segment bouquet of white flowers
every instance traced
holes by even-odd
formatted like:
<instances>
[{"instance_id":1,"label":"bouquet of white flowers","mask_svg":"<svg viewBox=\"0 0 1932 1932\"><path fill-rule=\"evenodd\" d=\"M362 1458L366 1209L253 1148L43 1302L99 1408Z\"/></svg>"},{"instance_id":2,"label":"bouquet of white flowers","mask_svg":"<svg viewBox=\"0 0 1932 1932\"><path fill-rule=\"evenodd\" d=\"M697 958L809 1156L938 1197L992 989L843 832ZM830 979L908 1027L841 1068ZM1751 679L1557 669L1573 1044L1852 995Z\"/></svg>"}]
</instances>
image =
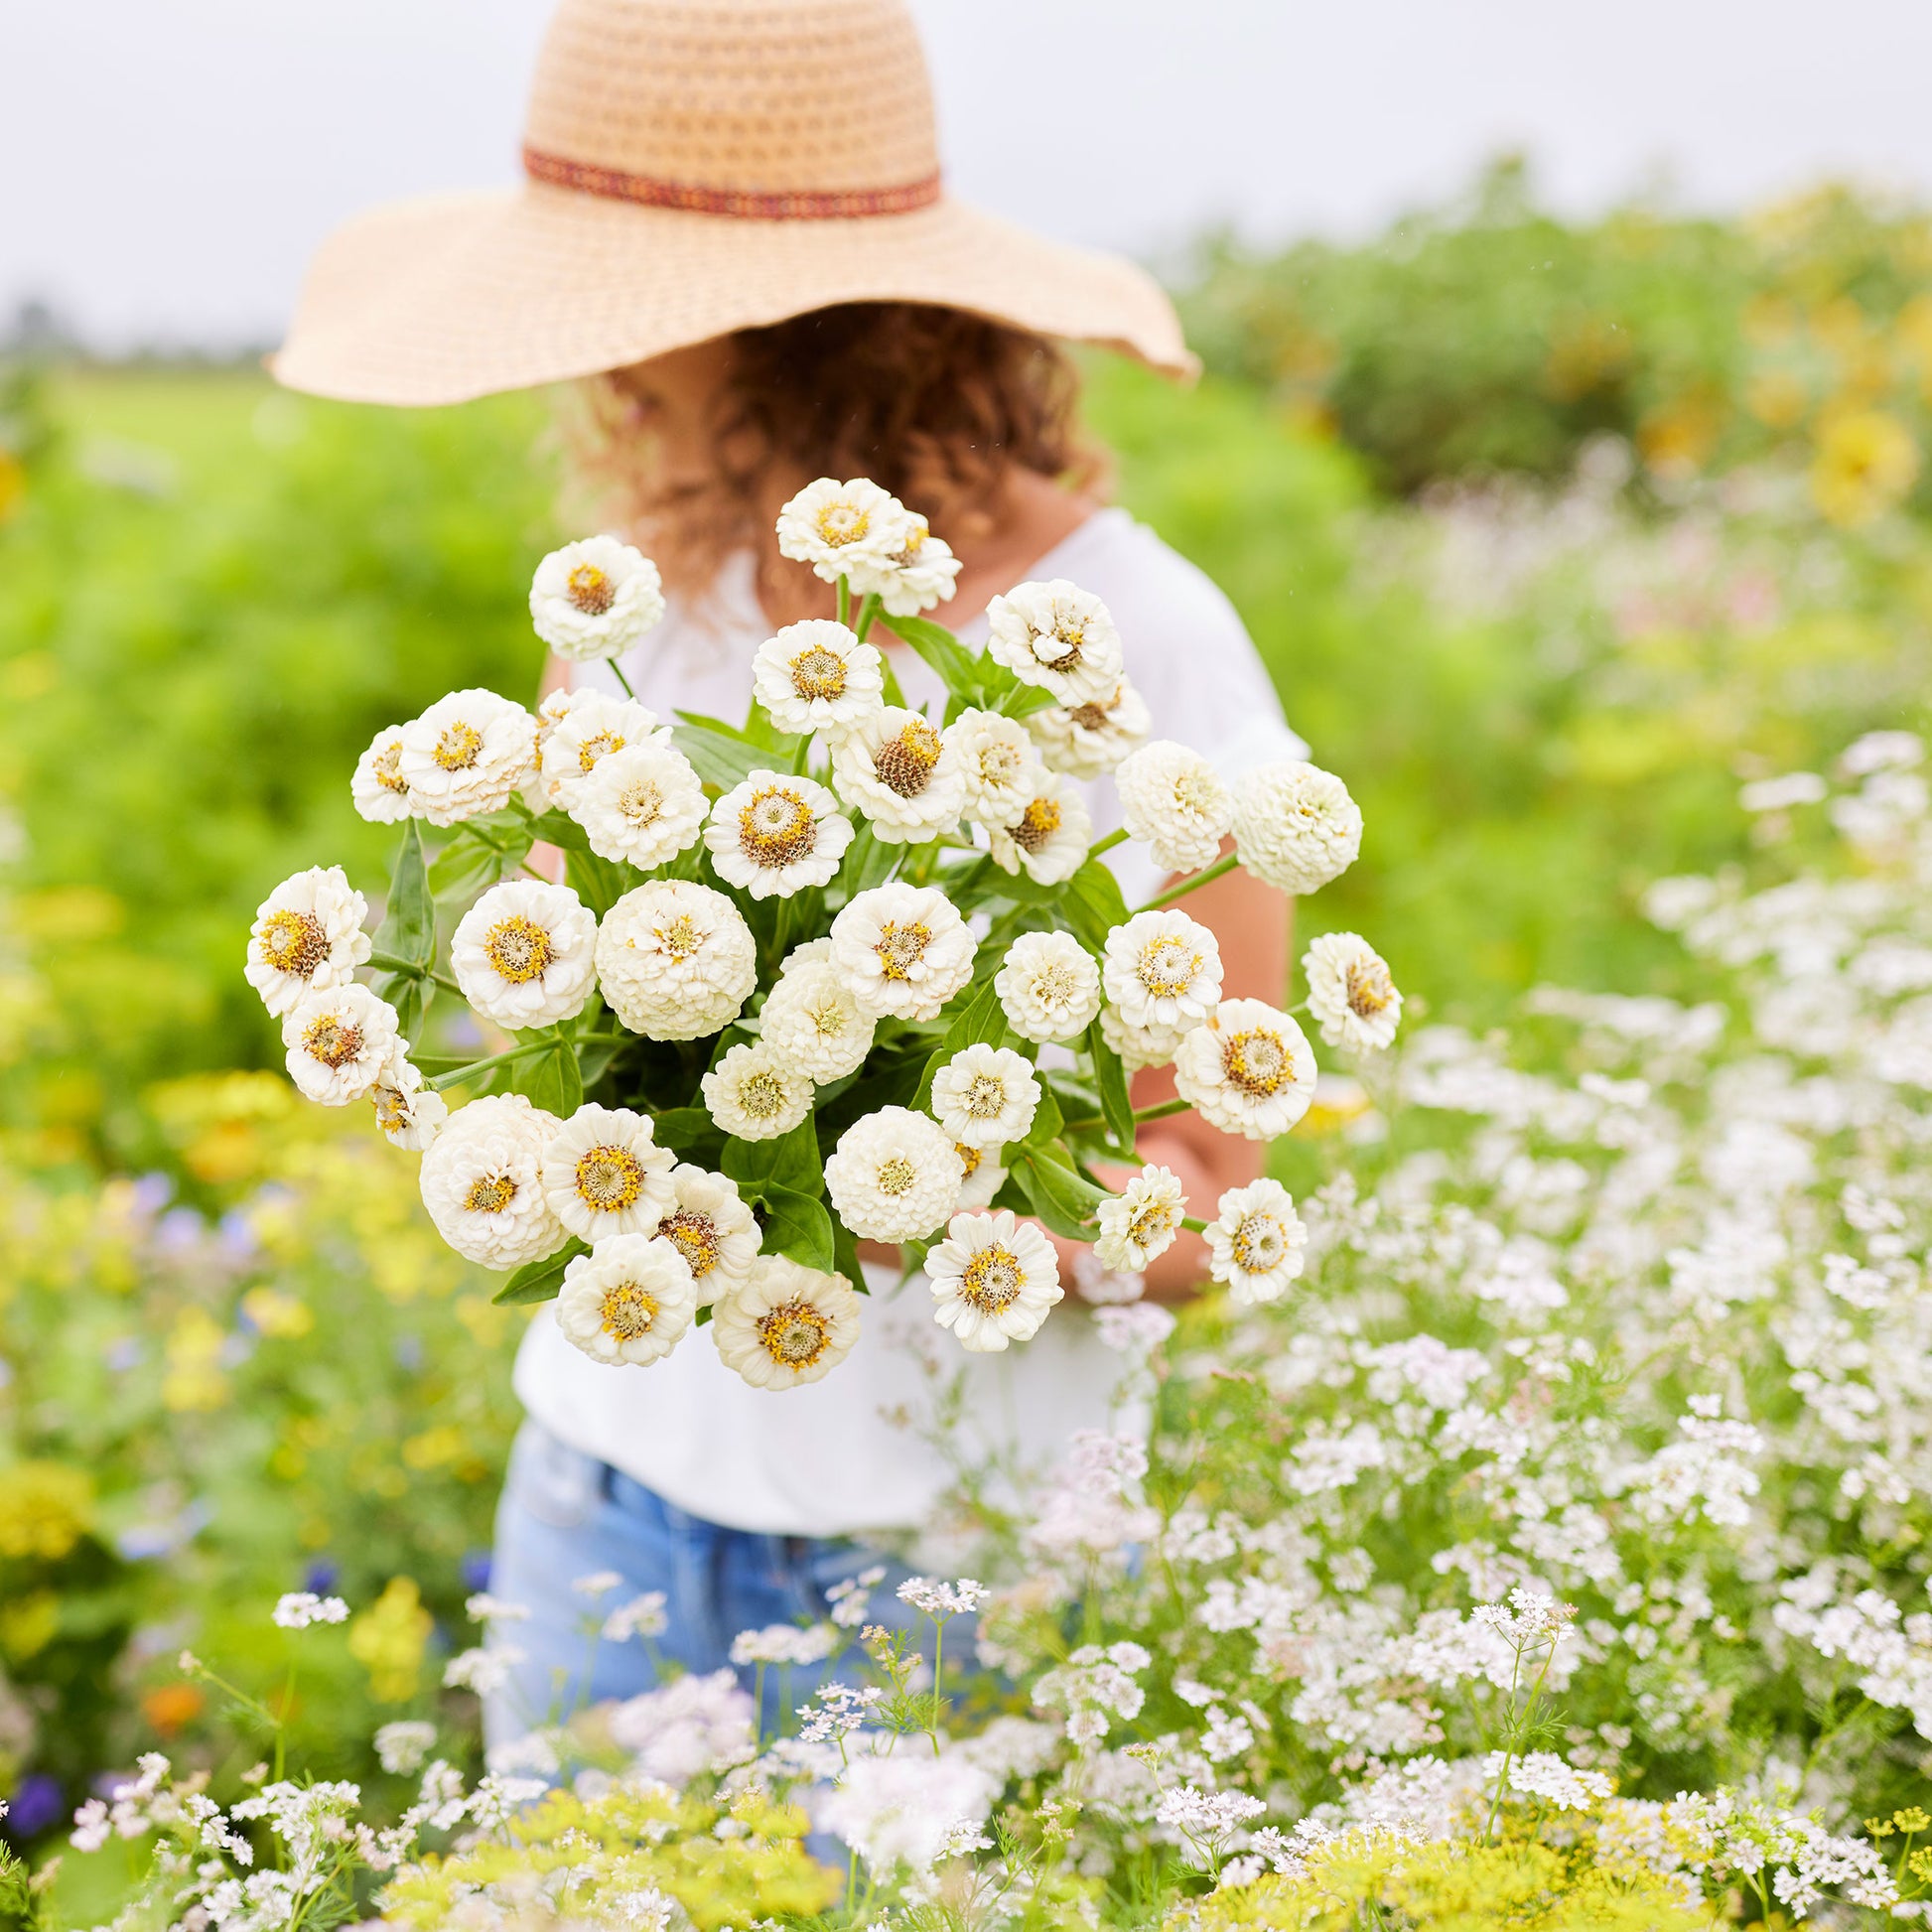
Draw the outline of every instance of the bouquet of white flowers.
<instances>
[{"instance_id":1,"label":"bouquet of white flowers","mask_svg":"<svg viewBox=\"0 0 1932 1932\"><path fill-rule=\"evenodd\" d=\"M921 613L950 595L959 564L923 521L871 482L819 480L783 508L778 548L836 586L838 619L787 625L758 649L752 710L743 727L685 712L668 728L632 697L616 660L664 614L656 567L613 536L569 544L538 567L529 600L537 632L561 658L611 661L625 695L562 691L532 713L485 689L459 690L373 741L351 783L362 816L404 826L379 932L339 867L288 879L258 911L246 972L282 1026L291 1077L323 1105L369 1098L390 1141L422 1152L422 1199L453 1249L509 1277L498 1301L557 1300L561 1331L599 1361L648 1364L707 1322L723 1358L757 1385L780 1389L820 1378L850 1350L860 1325L860 1239L895 1244L928 1279L937 1317L971 1351L1032 1337L1062 1294L1050 1231L1094 1244L1105 1267L1141 1271L1190 1222L1174 1175L1145 1167L1116 1193L1096 1177L1096 1163L1134 1164L1137 1120L1193 1106L1222 1131L1268 1141L1296 1124L1314 1092L1314 1054L1295 1018L1257 999L1225 999L1216 937L1174 902L1236 863L1289 893L1311 893L1354 860L1362 820L1341 781L1306 762L1264 766L1227 785L1198 752L1155 740L1102 602L1065 581L1024 584L991 603L989 647L976 655ZM1272 1300L1301 1269L1302 1228L1286 1191L1268 1180L1226 1194L1206 1230L1213 1273L1244 1300ZM1308 1007L1328 1041L1376 1049L1392 1038L1401 1001L1382 961L1354 935L1326 935L1307 955ZM463 1061L414 1050L437 990L459 994L501 1037L499 1049ZM943 719L910 710L870 630L883 621L944 683ZM1099 855L1126 837L1181 881L1134 909ZM1124 826L1097 842L1076 779L1113 771ZM1135 1113L1128 1073L1171 1061L1179 1098ZM563 849L563 884L527 865L538 840ZM447 972L439 962L439 908L465 906L449 933Z\"/></svg>"}]
</instances>

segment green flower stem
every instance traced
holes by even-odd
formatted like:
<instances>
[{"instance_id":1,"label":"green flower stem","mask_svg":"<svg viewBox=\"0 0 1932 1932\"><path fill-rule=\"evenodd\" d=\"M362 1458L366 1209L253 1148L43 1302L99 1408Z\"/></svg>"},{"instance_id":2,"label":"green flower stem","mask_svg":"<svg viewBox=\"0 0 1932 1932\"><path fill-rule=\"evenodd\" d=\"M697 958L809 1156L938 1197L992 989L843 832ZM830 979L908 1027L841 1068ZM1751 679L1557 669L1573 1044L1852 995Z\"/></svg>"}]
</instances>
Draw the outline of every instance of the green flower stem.
<instances>
[{"instance_id":1,"label":"green flower stem","mask_svg":"<svg viewBox=\"0 0 1932 1932\"><path fill-rule=\"evenodd\" d=\"M375 951L370 954L367 964L380 970L406 974L412 977L430 980L443 989L462 996L462 990L453 979L431 967L420 966L399 956L385 952Z\"/></svg>"},{"instance_id":2,"label":"green flower stem","mask_svg":"<svg viewBox=\"0 0 1932 1932\"><path fill-rule=\"evenodd\" d=\"M438 1091L458 1084L478 1073L527 1057L554 1050L557 1044L555 1037L546 1037L540 1041L530 1042L452 1070L433 1079L428 1084Z\"/></svg>"},{"instance_id":3,"label":"green flower stem","mask_svg":"<svg viewBox=\"0 0 1932 1932\"><path fill-rule=\"evenodd\" d=\"M837 621L849 627L851 613L851 591L848 577L842 573L836 581L836 614Z\"/></svg>"},{"instance_id":4,"label":"green flower stem","mask_svg":"<svg viewBox=\"0 0 1932 1932\"><path fill-rule=\"evenodd\" d=\"M861 602L857 619L852 627L860 640L865 640L871 625L882 608L880 596L876 593L868 593Z\"/></svg>"},{"instance_id":5,"label":"green flower stem","mask_svg":"<svg viewBox=\"0 0 1932 1932\"><path fill-rule=\"evenodd\" d=\"M1205 868L1187 877L1168 891L1156 897L1134 910L1138 913L1158 909L1181 897L1233 869L1238 863L1238 855L1228 852Z\"/></svg>"},{"instance_id":6,"label":"green flower stem","mask_svg":"<svg viewBox=\"0 0 1932 1932\"><path fill-rule=\"evenodd\" d=\"M1184 1229L1199 1234L1204 1234L1209 1224L1204 1220L1195 1216L1182 1216L1181 1225Z\"/></svg>"},{"instance_id":7,"label":"green flower stem","mask_svg":"<svg viewBox=\"0 0 1932 1932\"><path fill-rule=\"evenodd\" d=\"M612 656L608 661L609 667L621 686L626 698L634 702L635 692L622 670L617 656Z\"/></svg>"},{"instance_id":8,"label":"green flower stem","mask_svg":"<svg viewBox=\"0 0 1932 1932\"><path fill-rule=\"evenodd\" d=\"M1089 859L1097 857L1126 841L1128 834L1124 827L1119 827L1105 835L1090 846L1087 855Z\"/></svg>"},{"instance_id":9,"label":"green flower stem","mask_svg":"<svg viewBox=\"0 0 1932 1932\"><path fill-rule=\"evenodd\" d=\"M1136 1126L1188 1111L1192 1103L1176 1096L1161 1103L1135 1110L1133 1117ZM1063 1131L1068 1134L1104 1129L1107 1124L1102 1116L1083 1118L1067 1123Z\"/></svg>"}]
</instances>

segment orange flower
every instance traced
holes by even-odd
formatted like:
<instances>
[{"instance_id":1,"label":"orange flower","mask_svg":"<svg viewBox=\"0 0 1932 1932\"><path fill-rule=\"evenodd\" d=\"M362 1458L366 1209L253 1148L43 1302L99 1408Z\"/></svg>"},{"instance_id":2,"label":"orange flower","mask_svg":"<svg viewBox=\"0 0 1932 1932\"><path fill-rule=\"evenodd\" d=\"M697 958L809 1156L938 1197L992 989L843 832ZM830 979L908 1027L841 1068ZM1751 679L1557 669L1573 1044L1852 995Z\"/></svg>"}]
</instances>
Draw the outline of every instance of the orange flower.
<instances>
[{"instance_id":1,"label":"orange flower","mask_svg":"<svg viewBox=\"0 0 1932 1932\"><path fill-rule=\"evenodd\" d=\"M142 1695L141 1708L149 1723L161 1736L170 1737L182 1729L201 1714L207 1704L204 1695L197 1686L187 1683L172 1683L155 1688Z\"/></svg>"}]
</instances>

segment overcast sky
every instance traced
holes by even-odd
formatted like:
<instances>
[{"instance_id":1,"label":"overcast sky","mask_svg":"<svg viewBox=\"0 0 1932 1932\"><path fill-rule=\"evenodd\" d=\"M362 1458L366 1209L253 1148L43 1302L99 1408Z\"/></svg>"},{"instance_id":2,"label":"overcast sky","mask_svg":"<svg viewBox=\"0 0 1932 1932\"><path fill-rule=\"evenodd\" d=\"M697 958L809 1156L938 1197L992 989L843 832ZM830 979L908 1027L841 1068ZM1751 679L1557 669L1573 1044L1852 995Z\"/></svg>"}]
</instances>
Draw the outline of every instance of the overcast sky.
<instances>
[{"instance_id":1,"label":"overcast sky","mask_svg":"<svg viewBox=\"0 0 1932 1932\"><path fill-rule=\"evenodd\" d=\"M1354 233L1462 185L1487 154L1525 148L1558 205L1588 209L1663 178L1684 205L1732 207L1833 170L1932 194L1932 7L1924 0L1625 0L1614 8L1556 0L913 0L936 68L943 152L957 192L1063 236L1162 256L1207 223L1230 222L1260 240L1315 231ZM549 0L0 0L0 322L26 297L46 299L102 346L157 340L216 346L275 338L309 250L334 222L366 204L415 192L511 181L525 78Z\"/></svg>"}]
</instances>

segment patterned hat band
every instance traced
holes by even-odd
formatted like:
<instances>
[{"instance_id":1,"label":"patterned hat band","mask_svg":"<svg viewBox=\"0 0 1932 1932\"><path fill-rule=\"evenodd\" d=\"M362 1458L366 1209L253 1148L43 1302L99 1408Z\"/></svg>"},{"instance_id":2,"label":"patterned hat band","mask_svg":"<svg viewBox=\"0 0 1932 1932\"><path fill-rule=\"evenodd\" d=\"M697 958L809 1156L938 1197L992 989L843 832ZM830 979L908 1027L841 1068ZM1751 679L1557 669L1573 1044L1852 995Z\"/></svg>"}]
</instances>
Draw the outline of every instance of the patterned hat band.
<instances>
[{"instance_id":1,"label":"patterned hat band","mask_svg":"<svg viewBox=\"0 0 1932 1932\"><path fill-rule=\"evenodd\" d=\"M787 190L767 192L707 187L658 179L575 161L525 145L521 155L526 174L534 181L607 199L711 215L765 220L849 219L908 212L936 204L942 195L939 173L902 185L877 189L839 191Z\"/></svg>"}]
</instances>

